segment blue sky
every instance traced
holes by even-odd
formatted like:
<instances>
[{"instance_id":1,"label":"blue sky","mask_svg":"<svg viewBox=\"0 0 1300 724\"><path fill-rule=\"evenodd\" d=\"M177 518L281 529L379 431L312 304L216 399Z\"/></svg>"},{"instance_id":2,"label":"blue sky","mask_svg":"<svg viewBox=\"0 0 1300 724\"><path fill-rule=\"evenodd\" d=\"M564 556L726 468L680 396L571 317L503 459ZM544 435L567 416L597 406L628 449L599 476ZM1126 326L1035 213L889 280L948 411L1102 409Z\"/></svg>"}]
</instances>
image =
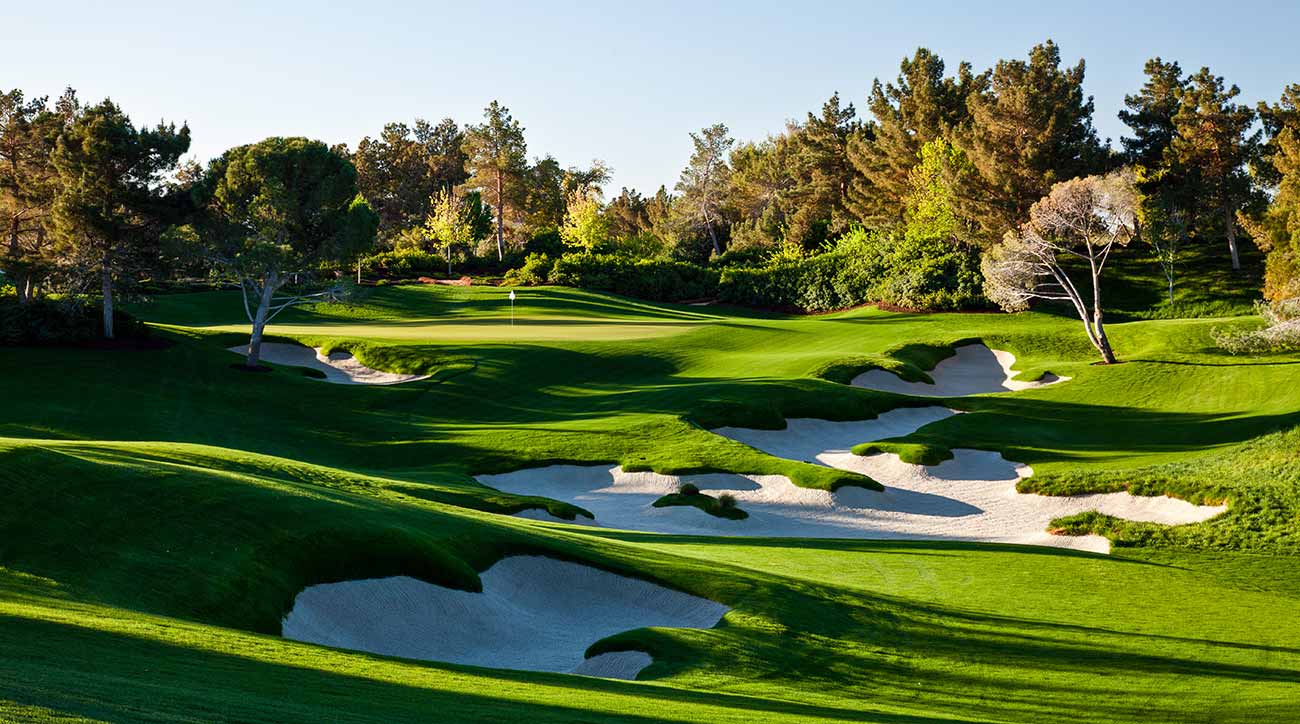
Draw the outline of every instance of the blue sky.
<instances>
[{"instance_id":1,"label":"blue sky","mask_svg":"<svg viewBox=\"0 0 1300 724\"><path fill-rule=\"evenodd\" d=\"M565 166L602 158L615 168L612 190L625 185L652 191L663 182L671 186L690 151L688 132L720 120L740 139L761 138L820 105L835 90L862 109L872 78L896 76L899 59L921 45L934 49L953 67L967 59L980 71L1000 58L1023 57L1032 45L1051 36L1069 61L1088 59L1087 91L1096 97L1098 131L1117 140L1124 127L1114 118L1125 94L1140 86L1142 63L1156 54L1192 69L1206 65L1242 88L1244 100L1275 99L1286 83L1300 82L1300 53L1294 43L1300 8L1297 2L983 2L687 2L511 4L368 1L82 2L0 3L0 87L53 95L69 84L91 101L112 95L137 122L188 121L194 131L194 154L204 161L228 147L273 135L301 135L353 144L392 120L453 118L474 123L490 99L500 99L526 127L530 155L553 154Z\"/></svg>"}]
</instances>

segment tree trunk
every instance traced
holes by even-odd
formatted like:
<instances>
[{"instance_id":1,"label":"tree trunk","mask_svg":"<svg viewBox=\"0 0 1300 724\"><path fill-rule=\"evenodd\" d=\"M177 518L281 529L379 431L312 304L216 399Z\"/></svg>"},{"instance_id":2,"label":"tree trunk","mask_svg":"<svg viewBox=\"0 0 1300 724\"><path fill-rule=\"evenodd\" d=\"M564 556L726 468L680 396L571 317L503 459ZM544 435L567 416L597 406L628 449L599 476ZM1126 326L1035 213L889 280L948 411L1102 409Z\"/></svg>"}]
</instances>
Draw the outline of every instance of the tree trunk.
<instances>
[{"instance_id":1,"label":"tree trunk","mask_svg":"<svg viewBox=\"0 0 1300 724\"><path fill-rule=\"evenodd\" d=\"M1241 269L1237 241L1235 214L1235 210L1230 207L1225 210L1226 233L1228 245L1230 251L1233 271L1237 271Z\"/></svg>"},{"instance_id":2,"label":"tree trunk","mask_svg":"<svg viewBox=\"0 0 1300 724\"><path fill-rule=\"evenodd\" d=\"M250 368L258 368L260 360L260 348L271 303L279 281L278 273L271 273L263 281L261 297L252 322L252 329L246 361L246 366Z\"/></svg>"},{"instance_id":3,"label":"tree trunk","mask_svg":"<svg viewBox=\"0 0 1300 724\"><path fill-rule=\"evenodd\" d=\"M26 304L29 299L30 281L30 275L21 269L22 264L19 260L19 233L20 227L18 215L13 215L11 219L9 237L9 255L16 267L7 271L16 290L17 301L21 304Z\"/></svg>"},{"instance_id":4,"label":"tree trunk","mask_svg":"<svg viewBox=\"0 0 1300 724\"><path fill-rule=\"evenodd\" d=\"M1093 301L1091 310L1092 316L1091 322L1084 320L1085 326L1090 326L1089 336L1106 364L1112 364L1117 361L1104 329L1100 287L1100 270L1097 263L1097 256L1089 245L1089 255L1093 296Z\"/></svg>"},{"instance_id":5,"label":"tree trunk","mask_svg":"<svg viewBox=\"0 0 1300 724\"><path fill-rule=\"evenodd\" d=\"M356 282L359 286L362 282L362 262L359 257L357 261Z\"/></svg>"},{"instance_id":6,"label":"tree trunk","mask_svg":"<svg viewBox=\"0 0 1300 724\"><path fill-rule=\"evenodd\" d=\"M1106 364L1115 364L1117 360L1110 345L1108 338L1104 329L1102 310L1099 307L1094 309L1092 324L1094 343Z\"/></svg>"},{"instance_id":7,"label":"tree trunk","mask_svg":"<svg viewBox=\"0 0 1300 724\"><path fill-rule=\"evenodd\" d=\"M113 314L112 276L109 259L105 255L101 268L101 282L104 339L114 339Z\"/></svg>"},{"instance_id":8,"label":"tree trunk","mask_svg":"<svg viewBox=\"0 0 1300 724\"><path fill-rule=\"evenodd\" d=\"M721 256L722 253L720 247L716 234L711 223L706 220L706 226L713 246L714 256Z\"/></svg>"},{"instance_id":9,"label":"tree trunk","mask_svg":"<svg viewBox=\"0 0 1300 724\"><path fill-rule=\"evenodd\" d=\"M503 183L501 171L499 169L496 174L496 195L497 217L496 232L497 240L498 260L502 261L504 257L503 224L503 210L504 206L503 193Z\"/></svg>"}]
</instances>

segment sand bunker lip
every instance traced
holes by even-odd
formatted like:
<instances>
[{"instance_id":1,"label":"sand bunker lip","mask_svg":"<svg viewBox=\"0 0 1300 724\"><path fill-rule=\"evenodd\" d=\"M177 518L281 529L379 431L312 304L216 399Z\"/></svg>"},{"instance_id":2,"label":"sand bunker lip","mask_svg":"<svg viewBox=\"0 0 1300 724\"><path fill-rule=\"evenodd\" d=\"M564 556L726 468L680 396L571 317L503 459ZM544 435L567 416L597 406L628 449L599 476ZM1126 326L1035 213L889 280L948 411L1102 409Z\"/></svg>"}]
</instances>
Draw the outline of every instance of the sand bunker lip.
<instances>
[{"instance_id":1,"label":"sand bunker lip","mask_svg":"<svg viewBox=\"0 0 1300 724\"><path fill-rule=\"evenodd\" d=\"M391 385L428 379L430 375L412 375L387 372L373 369L361 364L351 353L338 351L323 356L320 350L298 345L283 343L264 342L261 347L261 359L272 363L290 366L305 367L321 371L325 376L324 381L339 384ZM245 345L227 348L232 352L242 355L248 353Z\"/></svg>"},{"instance_id":2,"label":"sand bunker lip","mask_svg":"<svg viewBox=\"0 0 1300 724\"><path fill-rule=\"evenodd\" d=\"M620 651L584 658L588 646L611 635L643 627L712 628L730 608L713 601L588 566L537 556L512 556L503 559L481 574L482 593L456 590L405 577L359 580L310 586L299 593L282 626L282 635L289 639L398 657L498 668L569 673L633 680L652 658L640 651Z\"/></svg>"},{"instance_id":3,"label":"sand bunker lip","mask_svg":"<svg viewBox=\"0 0 1300 724\"><path fill-rule=\"evenodd\" d=\"M1071 379L1049 374L1037 381L1025 381L1013 379L1019 374L1012 369L1016 359L1010 352L989 349L985 344L975 343L957 347L953 356L939 362L929 373L935 383L909 382L888 371L875 369L859 374L851 381L851 385L869 389L917 396L950 397L1023 390L1043 387Z\"/></svg>"},{"instance_id":4,"label":"sand bunker lip","mask_svg":"<svg viewBox=\"0 0 1300 724\"><path fill-rule=\"evenodd\" d=\"M545 496L582 506L596 515L595 524L616 528L674 534L825 538L930 539L1030 544L1108 553L1109 541L1103 536L1057 536L1046 532L1051 519L1093 510L1126 519L1171 524L1201 522L1225 511L1226 506L1197 506L1177 498L1132 496L1128 492L1074 496L1048 496L1017 493L1015 484L1032 470L987 451L956 449L953 459L932 467L904 463L893 453L861 457L849 451L858 442L902 435L955 413L942 407L898 408L869 421L839 422L811 419L790 419L785 430L718 429L714 432L783 458L807 461L866 474L886 486L882 493L852 486L832 492L797 487L785 476L714 474L680 476L626 472L616 466L555 466L477 477L484 484L510 493ZM750 517L739 521L718 518L691 507L652 508L657 497L676 490L685 481L713 494L730 492Z\"/></svg>"}]
</instances>

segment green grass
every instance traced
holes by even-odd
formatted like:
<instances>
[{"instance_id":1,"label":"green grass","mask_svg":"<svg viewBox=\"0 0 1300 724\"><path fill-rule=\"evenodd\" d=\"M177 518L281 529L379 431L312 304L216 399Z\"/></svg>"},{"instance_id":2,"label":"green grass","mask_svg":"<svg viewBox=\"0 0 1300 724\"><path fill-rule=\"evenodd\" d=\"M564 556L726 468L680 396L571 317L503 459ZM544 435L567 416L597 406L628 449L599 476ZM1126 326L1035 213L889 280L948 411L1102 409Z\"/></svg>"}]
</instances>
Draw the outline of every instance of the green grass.
<instances>
[{"instance_id":1,"label":"green grass","mask_svg":"<svg viewBox=\"0 0 1300 724\"><path fill-rule=\"evenodd\" d=\"M658 508L664 507L685 506L694 507L710 515L717 517L734 520L742 520L749 517L748 513L734 505L723 505L719 498L698 491L692 494L678 493L665 495L653 502L652 506Z\"/></svg>"},{"instance_id":2,"label":"green grass","mask_svg":"<svg viewBox=\"0 0 1300 724\"><path fill-rule=\"evenodd\" d=\"M952 451L945 447L920 443L878 441L856 445L852 449L853 454L866 456L882 453L891 453L897 455L901 461L912 464L931 466L937 465L954 457Z\"/></svg>"},{"instance_id":3,"label":"green grass","mask_svg":"<svg viewBox=\"0 0 1300 724\"><path fill-rule=\"evenodd\" d=\"M502 289L417 286L377 288L357 303L291 310L269 332L305 343L347 349L377 369L435 374L429 381L377 389L325 384L285 368L254 376L230 369L243 309L230 293L168 294L133 310L176 344L165 350L0 349L0 449L0 721L552 721L1195 722L1272 721L1300 708L1300 634L1293 617L1300 603L1299 496L1300 355L1233 359L1214 350L1208 330L1244 319L1160 319L1110 325L1122 365L1098 367L1076 321L1051 314L897 314L868 309L808 317L647 303L565 289L531 288L520 295L513 334ZM1028 392L947 401L965 412L875 448L928 462L959 446L998 450L1036 470L1023 487L1053 492L1130 489L1230 503L1229 513L1208 523L1170 528L1089 518L1056 523L1113 537L1117 554L1109 557L1038 548L932 542L692 538L574 527L498 515L541 506L566 519L586 512L559 502L500 493L477 484L470 475L557 463L620 464L632 471L786 474L803 486L826 488L873 481L808 463L778 459L707 432L716 425L780 428L788 416L860 420L898 406L934 403L841 384L873 365L919 380L959 342L974 339L1014 352L1025 379L1049 370L1073 380ZM597 643L592 653L632 646L655 655L641 682L618 682L397 660L283 641L274 635L296 592L309 583L400 574L476 591L479 573L505 554L557 555L726 602L733 609L715 630L636 630Z\"/></svg>"}]
</instances>

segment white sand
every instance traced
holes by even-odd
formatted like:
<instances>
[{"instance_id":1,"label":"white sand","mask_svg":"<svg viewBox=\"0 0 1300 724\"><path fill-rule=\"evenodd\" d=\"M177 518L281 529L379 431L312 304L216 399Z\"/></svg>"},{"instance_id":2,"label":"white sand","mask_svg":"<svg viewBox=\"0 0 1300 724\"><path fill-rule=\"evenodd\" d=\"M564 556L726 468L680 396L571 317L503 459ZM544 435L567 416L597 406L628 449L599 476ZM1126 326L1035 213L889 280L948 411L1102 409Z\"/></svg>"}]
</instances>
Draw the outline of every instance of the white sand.
<instances>
[{"instance_id":1,"label":"white sand","mask_svg":"<svg viewBox=\"0 0 1300 724\"><path fill-rule=\"evenodd\" d=\"M261 359L276 364L317 369L325 374L324 381L339 384L391 385L427 379L430 375L411 375L386 372L370 368L362 364L350 353L339 351L333 352L327 356L321 354L319 350L293 344L264 342L261 347ZM247 355L247 347L243 345L227 349L242 356Z\"/></svg>"},{"instance_id":2,"label":"white sand","mask_svg":"<svg viewBox=\"0 0 1300 724\"><path fill-rule=\"evenodd\" d=\"M1048 374L1038 381L1022 381L1013 379L1018 373L1012 370L1016 357L1009 352L991 349L982 344L969 344L956 348L955 355L941 361L929 373L935 384L904 381L894 373L879 369L870 370L855 377L851 385L876 390L919 396L949 397L1022 390L1042 387L1071 379Z\"/></svg>"},{"instance_id":3,"label":"white sand","mask_svg":"<svg viewBox=\"0 0 1300 724\"><path fill-rule=\"evenodd\" d=\"M596 516L596 523L606 527L676 534L759 536L936 539L1047 545L1108 553L1109 541L1101 536L1053 536L1046 531L1051 519L1094 509L1124 519L1172 524L1204 521L1224 511L1226 506L1196 506L1176 498L1132 496L1126 492L1065 497L1017 493L1014 485L1033 471L988 451L954 450L955 459L930 467L904 463L894 454L856 456L849 449L857 443L905 434L954 412L937 407L892 410L870 421L842 422L791 418L785 431L725 428L714 431L774 455L864 473L887 487L882 493L850 485L834 493L798 487L782 476L716 474L679 476L625 472L616 466L555 466L477 477L480 482L503 491L559 499L584 507ZM651 503L689 481L710 494L732 493L749 518L738 521L719 518L689 506L653 508Z\"/></svg>"},{"instance_id":4,"label":"white sand","mask_svg":"<svg viewBox=\"0 0 1300 724\"><path fill-rule=\"evenodd\" d=\"M611 678L634 678L652 659L644 652L620 652L584 659L588 646L613 634L644 627L712 628L729 609L721 604L644 581L618 575L583 565L537 556L506 557L481 574L483 593L460 591L405 577L360 580L311 586L300 592L282 626L282 635L289 639L392 656L488 667L574 673Z\"/></svg>"}]
</instances>

